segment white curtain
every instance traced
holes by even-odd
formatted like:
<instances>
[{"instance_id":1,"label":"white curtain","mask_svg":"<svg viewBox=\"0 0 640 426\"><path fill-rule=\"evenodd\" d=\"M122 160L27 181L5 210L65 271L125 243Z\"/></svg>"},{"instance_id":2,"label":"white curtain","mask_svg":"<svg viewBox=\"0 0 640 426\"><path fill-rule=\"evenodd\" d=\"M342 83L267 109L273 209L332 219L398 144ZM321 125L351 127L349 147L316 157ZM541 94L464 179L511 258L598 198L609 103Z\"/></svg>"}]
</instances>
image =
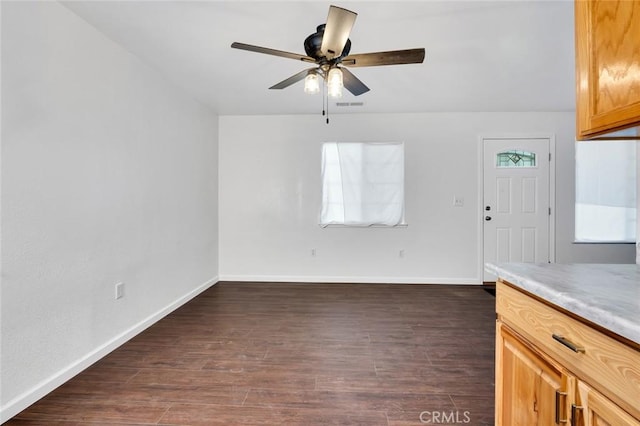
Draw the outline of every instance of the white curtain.
<instances>
[{"instance_id":1,"label":"white curtain","mask_svg":"<svg viewBox=\"0 0 640 426\"><path fill-rule=\"evenodd\" d=\"M591 141L576 143L576 194L575 217L575 241L590 242L634 242L636 237L636 143L631 141Z\"/></svg>"},{"instance_id":2,"label":"white curtain","mask_svg":"<svg viewBox=\"0 0 640 426\"><path fill-rule=\"evenodd\" d=\"M323 144L322 161L322 208L319 223L324 226L336 224L354 226L370 226L375 225L394 226L404 223L404 143L343 143L330 142Z\"/></svg>"}]
</instances>

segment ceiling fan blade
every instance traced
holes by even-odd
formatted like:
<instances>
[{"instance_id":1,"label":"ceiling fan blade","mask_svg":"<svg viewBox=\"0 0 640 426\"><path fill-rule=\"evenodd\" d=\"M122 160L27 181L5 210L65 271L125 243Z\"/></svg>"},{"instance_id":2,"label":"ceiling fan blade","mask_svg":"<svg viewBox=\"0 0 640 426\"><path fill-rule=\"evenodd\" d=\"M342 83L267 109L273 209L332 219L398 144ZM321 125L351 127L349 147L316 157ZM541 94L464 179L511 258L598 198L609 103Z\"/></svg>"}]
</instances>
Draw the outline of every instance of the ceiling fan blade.
<instances>
[{"instance_id":1,"label":"ceiling fan blade","mask_svg":"<svg viewBox=\"0 0 640 426\"><path fill-rule=\"evenodd\" d=\"M283 89L305 78L308 74L317 69L318 68L309 68L298 73L276 84L268 89Z\"/></svg>"},{"instance_id":2,"label":"ceiling fan blade","mask_svg":"<svg viewBox=\"0 0 640 426\"><path fill-rule=\"evenodd\" d=\"M340 56L349 37L352 28L355 22L357 15L356 13L336 6L330 6L329 12L320 49L325 57L330 60Z\"/></svg>"},{"instance_id":3,"label":"ceiling fan blade","mask_svg":"<svg viewBox=\"0 0 640 426\"><path fill-rule=\"evenodd\" d=\"M340 68L343 74L343 84L345 88L355 96L358 96L370 90L366 85L353 74L345 68Z\"/></svg>"},{"instance_id":4,"label":"ceiling fan blade","mask_svg":"<svg viewBox=\"0 0 640 426\"><path fill-rule=\"evenodd\" d=\"M315 59L304 55L268 48L236 42L232 42L231 47L234 48L254 52L266 54L288 58L302 61L307 62L316 63Z\"/></svg>"},{"instance_id":5,"label":"ceiling fan blade","mask_svg":"<svg viewBox=\"0 0 640 426\"><path fill-rule=\"evenodd\" d=\"M398 50L394 51L367 53L350 55L345 57L341 62L344 66L355 67L375 66L388 65L411 64L416 63L423 63L425 56L425 48L418 48L416 49Z\"/></svg>"}]
</instances>

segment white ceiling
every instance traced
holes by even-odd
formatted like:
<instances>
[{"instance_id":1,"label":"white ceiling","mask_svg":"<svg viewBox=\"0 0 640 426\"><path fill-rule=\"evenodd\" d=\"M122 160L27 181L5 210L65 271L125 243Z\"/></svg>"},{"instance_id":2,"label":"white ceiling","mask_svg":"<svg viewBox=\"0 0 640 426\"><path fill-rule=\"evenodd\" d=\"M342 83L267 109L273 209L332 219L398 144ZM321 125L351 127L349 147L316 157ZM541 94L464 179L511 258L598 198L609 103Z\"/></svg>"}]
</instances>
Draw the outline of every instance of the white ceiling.
<instances>
[{"instance_id":1,"label":"white ceiling","mask_svg":"<svg viewBox=\"0 0 640 426\"><path fill-rule=\"evenodd\" d=\"M427 50L424 64L358 68L350 69L372 90L358 97L346 94L339 102L364 102L364 107L332 107L332 113L349 112L522 111L569 111L574 109L574 49L573 2L569 0L547 1L450 1L356 1L332 3L321 1L70 1L63 4L116 42L222 115L319 113L322 108L322 96L304 95L302 81L284 90L267 90L270 86L306 68L308 64L284 58L233 49L229 45L235 41L304 54L303 40L325 21L330 3L359 13L351 35L351 54L422 47Z\"/></svg>"}]
</instances>

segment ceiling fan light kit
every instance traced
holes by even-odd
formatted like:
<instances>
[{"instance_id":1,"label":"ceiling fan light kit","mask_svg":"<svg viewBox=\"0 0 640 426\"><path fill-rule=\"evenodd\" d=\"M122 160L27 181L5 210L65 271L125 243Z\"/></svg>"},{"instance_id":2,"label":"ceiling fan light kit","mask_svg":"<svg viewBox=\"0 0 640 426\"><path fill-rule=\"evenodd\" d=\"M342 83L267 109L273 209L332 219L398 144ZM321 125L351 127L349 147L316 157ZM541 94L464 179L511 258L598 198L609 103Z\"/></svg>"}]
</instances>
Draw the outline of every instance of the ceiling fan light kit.
<instances>
[{"instance_id":1,"label":"ceiling fan light kit","mask_svg":"<svg viewBox=\"0 0 640 426\"><path fill-rule=\"evenodd\" d=\"M354 67L411 64L423 63L425 55L424 48L369 53L350 55L351 43L349 37L357 16L355 12L335 6L330 6L326 24L317 25L316 32L308 36L304 41L305 55L236 42L230 44L233 48L288 58L315 64L314 68L304 70L274 85L269 89L283 89L301 80L305 80L305 93L318 93L320 89L320 76L326 82L327 94L332 97L342 97L343 87L355 96L368 92L369 88L345 67Z\"/></svg>"}]
</instances>

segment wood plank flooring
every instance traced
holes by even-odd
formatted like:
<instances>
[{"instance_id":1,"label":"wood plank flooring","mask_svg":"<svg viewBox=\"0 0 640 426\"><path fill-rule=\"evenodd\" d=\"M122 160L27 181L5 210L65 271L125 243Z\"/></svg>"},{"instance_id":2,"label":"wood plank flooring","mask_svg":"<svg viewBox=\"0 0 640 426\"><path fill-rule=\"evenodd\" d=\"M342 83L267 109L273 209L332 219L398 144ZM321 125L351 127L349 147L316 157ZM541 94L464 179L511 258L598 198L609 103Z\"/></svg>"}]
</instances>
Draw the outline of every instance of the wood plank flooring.
<instances>
[{"instance_id":1,"label":"wood plank flooring","mask_svg":"<svg viewBox=\"0 0 640 426\"><path fill-rule=\"evenodd\" d=\"M495 299L480 286L354 284L302 284L221 282L186 304L5 424L61 426L94 425L394 425L447 424L494 425L494 379Z\"/></svg>"}]
</instances>

